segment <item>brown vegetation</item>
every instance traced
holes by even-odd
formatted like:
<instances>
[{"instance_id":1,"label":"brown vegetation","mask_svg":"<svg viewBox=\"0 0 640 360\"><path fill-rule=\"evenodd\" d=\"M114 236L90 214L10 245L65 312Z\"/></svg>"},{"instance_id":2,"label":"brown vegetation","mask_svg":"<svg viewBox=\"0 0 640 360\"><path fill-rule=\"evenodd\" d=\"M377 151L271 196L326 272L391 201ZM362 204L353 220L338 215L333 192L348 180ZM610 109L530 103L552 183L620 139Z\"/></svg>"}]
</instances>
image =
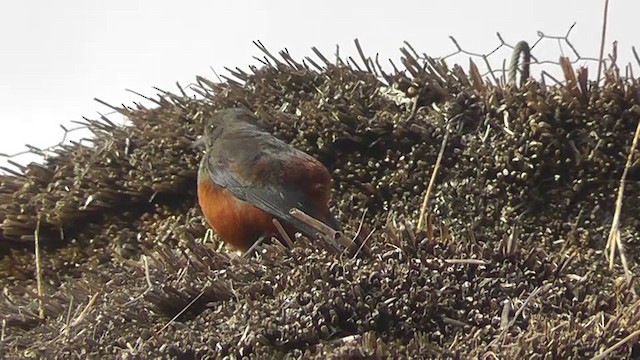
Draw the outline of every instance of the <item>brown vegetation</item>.
<instances>
[{"instance_id":1,"label":"brown vegetation","mask_svg":"<svg viewBox=\"0 0 640 360\"><path fill-rule=\"evenodd\" d=\"M183 358L230 355L270 358L288 355L314 358L381 357L583 358L595 356L608 349L613 357L637 356L640 306L637 284L640 230L640 168L630 149L640 114L640 86L610 69L600 85L588 84L563 60L567 85L547 87L530 78L519 87L485 81L472 63L469 77L460 67L429 59L424 63L406 49L402 62L407 70L386 75L368 57L360 67L314 59L296 62L283 52L279 59L267 54L264 67L232 71L233 79L219 83L198 77L198 98L161 92L155 108L118 108L131 122L127 127L114 126L106 118L86 123L95 136L91 145L72 144L58 147L56 157L26 167L21 174L0 176L1 322L0 353L7 357L131 357L163 356ZM188 147L201 132L203 119L215 109L241 105L255 111L278 137L315 156L334 172L334 205L347 234L357 234L370 246L370 256L333 255L303 237L291 250L277 243L260 246L258 255L247 259L215 250L219 242L207 236L195 199L195 175L200 154ZM627 274L618 260L610 270L605 250L615 209L616 195L629 156L625 190L618 216L619 245L624 245ZM33 242L37 238L41 247L39 263L42 281L38 290ZM442 148L440 159L423 213L420 209Z\"/></svg>"}]
</instances>

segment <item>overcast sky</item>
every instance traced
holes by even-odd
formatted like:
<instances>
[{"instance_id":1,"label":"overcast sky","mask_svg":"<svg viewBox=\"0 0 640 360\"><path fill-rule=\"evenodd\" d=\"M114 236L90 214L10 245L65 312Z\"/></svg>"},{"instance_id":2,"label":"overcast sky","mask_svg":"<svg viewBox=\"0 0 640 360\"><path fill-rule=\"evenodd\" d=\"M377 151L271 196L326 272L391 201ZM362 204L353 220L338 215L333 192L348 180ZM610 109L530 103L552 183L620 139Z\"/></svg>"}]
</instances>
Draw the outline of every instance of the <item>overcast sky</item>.
<instances>
[{"instance_id":1,"label":"overcast sky","mask_svg":"<svg viewBox=\"0 0 640 360\"><path fill-rule=\"evenodd\" d=\"M58 124L69 125L70 120L97 117L97 112L106 113L110 110L92 100L96 97L113 104L129 104L142 99L124 90L131 89L153 97L153 86L172 91L177 90L174 83L190 84L198 74L214 78L211 68L224 74L223 66L244 68L256 62L251 57L260 54L251 41L260 40L274 53L286 47L297 59L312 54L310 48L315 45L328 57L334 53L337 43L345 53L354 53L353 38L359 38L368 56L379 52L382 58L399 59L399 46L406 39L419 51L435 57L452 53L455 49L448 36L453 35L467 51L486 53L499 44L495 33L500 32L508 43L515 44L518 40L536 41L538 30L550 35L563 35L575 21L570 39L583 57L598 57L604 0L529 0L369 1L325 0L316 2L290 1L195 1L133 0L89 1L85 0L47 1L22 0L0 2L0 153L13 153L24 149L26 143L42 147L58 142L63 136ZM632 61L631 46L640 47L636 26L640 3L636 0L620 0L610 2L607 46L617 39L621 61ZM557 60L561 51L556 41L547 40L534 49L533 54L541 60ZM468 58L459 56L452 59L467 68ZM533 75L538 77L540 71L533 67ZM563 46L564 54L570 54L569 47ZM506 50L496 60L509 54Z\"/></svg>"}]
</instances>

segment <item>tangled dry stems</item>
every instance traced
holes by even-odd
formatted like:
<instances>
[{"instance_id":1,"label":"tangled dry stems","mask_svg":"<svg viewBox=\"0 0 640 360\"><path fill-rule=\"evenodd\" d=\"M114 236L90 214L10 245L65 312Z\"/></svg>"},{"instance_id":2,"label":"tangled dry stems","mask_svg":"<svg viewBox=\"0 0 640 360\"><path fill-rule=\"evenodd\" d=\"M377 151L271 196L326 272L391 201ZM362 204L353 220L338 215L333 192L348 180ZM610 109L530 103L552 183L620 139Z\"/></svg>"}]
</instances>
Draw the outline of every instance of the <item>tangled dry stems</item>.
<instances>
[{"instance_id":1,"label":"tangled dry stems","mask_svg":"<svg viewBox=\"0 0 640 360\"><path fill-rule=\"evenodd\" d=\"M130 126L118 127L105 118L85 122L95 136L91 144L61 145L45 164L30 164L16 174L0 176L0 246L2 250L2 335L0 350L5 357L167 356L181 358L234 355L259 358L288 356L317 358L412 356L441 357L564 358L637 355L638 313L637 283L617 264L610 270L603 252L621 177L626 185L616 227L625 250L628 274L637 275L640 222L634 211L640 203L640 171L631 145L640 114L638 84L610 69L599 87L588 83L563 61L567 85L547 87L530 78L517 88L483 80L473 63L469 71L432 59L418 59L405 48L401 61L406 70L387 74L358 47L364 67L333 64L316 51L319 58L297 62L283 51L279 58L265 50L264 66L247 72L237 69L222 83L200 77L194 90L201 98L161 91L154 107L115 108L130 119ZM303 237L291 249L277 242L261 244L255 257L245 258L215 250L217 241L202 241L206 231L195 203L194 183L199 154L189 147L201 131L203 118L217 108L242 105L254 110L277 136L316 156L334 172L335 208L347 234L357 233L371 253L365 258L329 253ZM36 238L41 246L41 282L35 282L32 245ZM425 210L421 212L425 191L436 170Z\"/></svg>"}]
</instances>

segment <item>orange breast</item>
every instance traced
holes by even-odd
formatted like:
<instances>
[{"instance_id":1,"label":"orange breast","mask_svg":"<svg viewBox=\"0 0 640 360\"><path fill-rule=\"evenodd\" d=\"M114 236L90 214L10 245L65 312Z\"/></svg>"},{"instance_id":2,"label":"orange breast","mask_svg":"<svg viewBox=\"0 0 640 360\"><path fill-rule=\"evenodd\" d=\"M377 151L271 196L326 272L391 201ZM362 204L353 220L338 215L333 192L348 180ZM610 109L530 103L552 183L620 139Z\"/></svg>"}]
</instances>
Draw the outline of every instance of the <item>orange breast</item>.
<instances>
[{"instance_id":1,"label":"orange breast","mask_svg":"<svg viewBox=\"0 0 640 360\"><path fill-rule=\"evenodd\" d=\"M276 233L272 220L272 216L248 203L236 198L226 190L217 186L207 179L198 181L198 201L207 222L224 242L236 249L246 251L258 238L264 234L270 235Z\"/></svg>"}]
</instances>

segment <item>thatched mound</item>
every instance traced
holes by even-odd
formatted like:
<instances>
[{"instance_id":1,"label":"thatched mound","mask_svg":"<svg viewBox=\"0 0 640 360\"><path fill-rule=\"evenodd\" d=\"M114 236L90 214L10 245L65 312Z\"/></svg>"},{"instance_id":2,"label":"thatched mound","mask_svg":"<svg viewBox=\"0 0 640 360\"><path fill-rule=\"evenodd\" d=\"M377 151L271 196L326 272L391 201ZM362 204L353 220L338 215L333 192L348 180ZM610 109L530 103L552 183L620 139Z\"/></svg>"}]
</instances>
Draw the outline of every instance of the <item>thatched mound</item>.
<instances>
[{"instance_id":1,"label":"thatched mound","mask_svg":"<svg viewBox=\"0 0 640 360\"><path fill-rule=\"evenodd\" d=\"M368 59L362 70L320 59L295 62L284 52L280 61L268 54L263 68L233 72L235 79L216 83L198 77L199 98L162 92L155 108L119 108L132 124L120 128L103 119L86 123L95 136L92 147L78 144L59 147L57 157L27 167L20 176L0 176L0 237L2 285L0 354L9 357L155 357L196 358L231 355L258 358L301 356L306 358L413 357L584 358L609 350L614 357L639 356L640 350L631 335L639 332L640 301L637 282L640 232L640 170L636 159L628 171L619 229L629 269L626 277L618 259L611 271L604 253L618 189L640 113L640 88L634 80L620 79L613 69L599 87L570 77L566 86L547 87L531 79L521 87L499 86L482 80L473 67L468 77L461 68L430 60L425 64L404 50L405 71L386 75ZM317 244L301 238L291 250L276 244L263 246L258 255L247 260L219 250L217 240L204 240L206 230L195 202L195 177L199 154L188 147L201 131L203 117L216 109L241 105L256 111L279 137L317 157L334 172L336 212L348 235L358 232L371 248L371 257L328 254ZM444 150L427 207L426 226L417 228L424 195L443 143ZM33 243L36 234L41 246L42 289L37 288Z\"/></svg>"}]
</instances>

